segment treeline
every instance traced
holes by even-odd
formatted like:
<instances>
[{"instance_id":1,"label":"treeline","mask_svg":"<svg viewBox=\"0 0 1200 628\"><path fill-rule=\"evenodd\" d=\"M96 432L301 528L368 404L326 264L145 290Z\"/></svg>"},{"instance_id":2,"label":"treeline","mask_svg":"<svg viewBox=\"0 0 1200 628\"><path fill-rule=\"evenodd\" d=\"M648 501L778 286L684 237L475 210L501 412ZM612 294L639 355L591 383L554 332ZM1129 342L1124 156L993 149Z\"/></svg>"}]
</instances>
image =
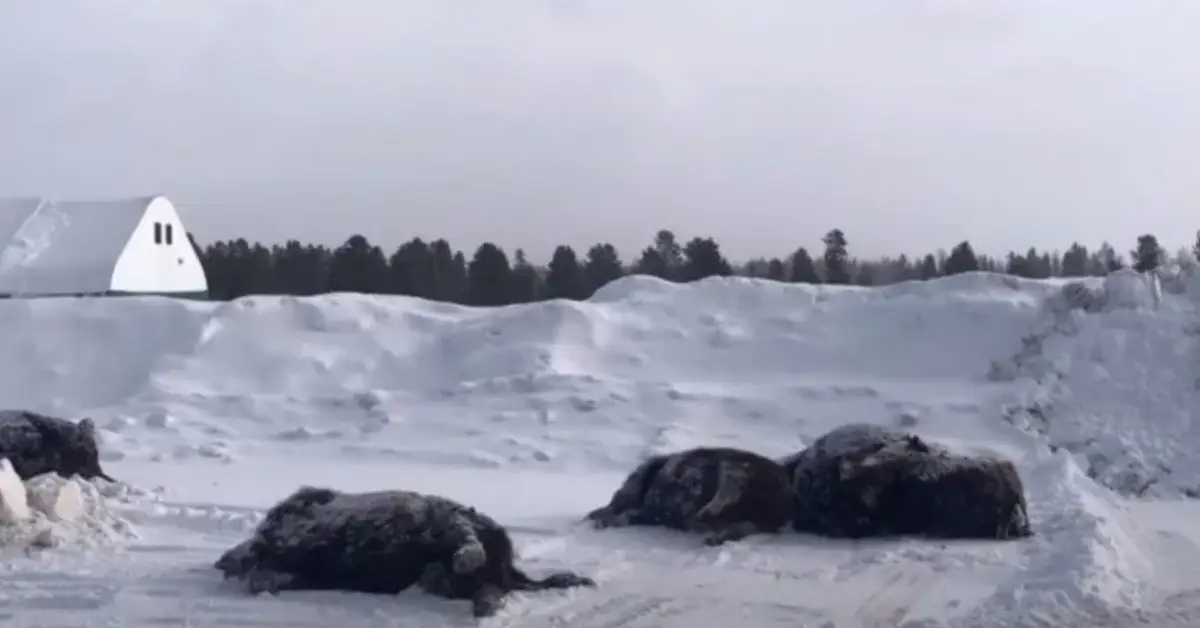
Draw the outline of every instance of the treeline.
<instances>
[{"instance_id":1,"label":"treeline","mask_svg":"<svg viewBox=\"0 0 1200 628\"><path fill-rule=\"evenodd\" d=\"M191 240L206 269L212 300L226 300L257 294L315 295L330 292L351 292L415 296L427 299L471 305L494 306L556 298L585 299L603 285L628 274L645 274L680 283L712 276L738 275L799 283L853 284L875 286L981 270L1032 278L1099 276L1128 265L1145 272L1168 260L1191 264L1200 253L1200 232L1195 247L1168 256L1153 235L1141 235L1127 257L1105 242L1094 251L1076 242L1063 252L1029 250L996 257L976 253L969 242L961 242L949 250L910 257L906 255L872 260L851 257L847 234L837 228L827 233L812 253L803 245L786 257L759 258L736 264L727 259L714 239L697 237L682 243L671 230L658 231L651 244L627 261L611 243L597 243L581 253L566 245L555 248L547 266L533 265L521 248L509 254L500 245L485 242L468 255L443 239L427 242L417 237L389 252L358 234L336 248L291 241L273 247L240 239L201 245Z\"/></svg>"}]
</instances>

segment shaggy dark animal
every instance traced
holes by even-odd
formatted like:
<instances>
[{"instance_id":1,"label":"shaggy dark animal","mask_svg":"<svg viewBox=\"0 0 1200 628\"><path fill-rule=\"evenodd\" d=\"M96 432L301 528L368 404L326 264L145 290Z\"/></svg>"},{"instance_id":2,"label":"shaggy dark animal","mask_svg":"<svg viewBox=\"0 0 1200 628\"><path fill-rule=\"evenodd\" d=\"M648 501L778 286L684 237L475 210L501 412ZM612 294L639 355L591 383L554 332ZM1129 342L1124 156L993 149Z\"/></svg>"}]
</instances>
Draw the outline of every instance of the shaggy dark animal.
<instances>
[{"instance_id":1,"label":"shaggy dark animal","mask_svg":"<svg viewBox=\"0 0 1200 628\"><path fill-rule=\"evenodd\" d=\"M443 497L400 490L356 493L304 486L269 510L250 539L227 551L213 565L227 577L242 580L251 593L291 590L342 590L394 595L416 584L428 593L447 598L472 600L475 617L491 616L499 609L508 592L556 589L596 585L592 579L568 572L557 572L543 579L531 578L515 566L513 544L505 528L485 514Z\"/></svg>"},{"instance_id":2,"label":"shaggy dark animal","mask_svg":"<svg viewBox=\"0 0 1200 628\"><path fill-rule=\"evenodd\" d=\"M783 461L791 475L797 510L793 525L796 530L832 537L853 538L911 535L951 538L1011 539L1032 536L1022 482L1013 463L1004 459L956 455L917 436L874 425L854 424L837 428L816 440L808 449Z\"/></svg>"},{"instance_id":3,"label":"shaggy dark animal","mask_svg":"<svg viewBox=\"0 0 1200 628\"><path fill-rule=\"evenodd\" d=\"M815 440L808 448L786 457L780 461L794 486L830 460L854 460L887 447L898 447L902 449L930 452L948 453L945 449L926 442L916 436L874 424L854 423L835 428ZM800 492L796 498L802 501L806 498L806 494Z\"/></svg>"},{"instance_id":4,"label":"shaggy dark animal","mask_svg":"<svg viewBox=\"0 0 1200 628\"><path fill-rule=\"evenodd\" d=\"M54 472L63 477L70 477L76 474L85 479L90 480L98 477L111 482L116 482L101 469L94 422L87 418L74 422L33 412L16 410L1 410L0 415L0 457L9 459L17 473L23 480L50 472Z\"/></svg>"},{"instance_id":5,"label":"shaggy dark animal","mask_svg":"<svg viewBox=\"0 0 1200 628\"><path fill-rule=\"evenodd\" d=\"M599 528L626 526L660 526L706 534L705 544L715 545L738 540L755 533L773 533L785 528L793 517L793 503L789 477L781 464L754 453L733 448L703 447L650 458L639 465L614 494L607 505L585 516Z\"/></svg>"}]
</instances>

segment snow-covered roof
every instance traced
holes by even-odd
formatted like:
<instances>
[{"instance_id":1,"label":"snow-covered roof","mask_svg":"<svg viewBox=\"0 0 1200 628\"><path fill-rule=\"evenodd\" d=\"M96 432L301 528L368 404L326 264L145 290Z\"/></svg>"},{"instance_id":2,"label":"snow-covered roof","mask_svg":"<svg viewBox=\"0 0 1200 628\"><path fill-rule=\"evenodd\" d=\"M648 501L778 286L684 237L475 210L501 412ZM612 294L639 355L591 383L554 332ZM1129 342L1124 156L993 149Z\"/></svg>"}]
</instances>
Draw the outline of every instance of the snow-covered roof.
<instances>
[{"instance_id":1,"label":"snow-covered roof","mask_svg":"<svg viewBox=\"0 0 1200 628\"><path fill-rule=\"evenodd\" d=\"M149 205L156 197L143 197L89 201L55 201L43 199L0 199L0 294L64 294L105 292L110 289L115 265Z\"/></svg>"},{"instance_id":2,"label":"snow-covered roof","mask_svg":"<svg viewBox=\"0 0 1200 628\"><path fill-rule=\"evenodd\" d=\"M0 200L0 247L12 241L26 219L35 212L42 201L36 198L9 198Z\"/></svg>"}]
</instances>

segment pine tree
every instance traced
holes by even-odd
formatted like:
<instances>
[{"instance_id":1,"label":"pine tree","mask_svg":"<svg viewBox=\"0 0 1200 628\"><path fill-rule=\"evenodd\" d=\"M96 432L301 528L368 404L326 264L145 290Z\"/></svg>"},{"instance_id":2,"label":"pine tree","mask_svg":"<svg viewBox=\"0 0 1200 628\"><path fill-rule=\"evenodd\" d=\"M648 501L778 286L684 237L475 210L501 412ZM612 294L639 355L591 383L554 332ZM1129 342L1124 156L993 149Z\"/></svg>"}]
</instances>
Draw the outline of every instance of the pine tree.
<instances>
[{"instance_id":1,"label":"pine tree","mask_svg":"<svg viewBox=\"0 0 1200 628\"><path fill-rule=\"evenodd\" d=\"M733 274L732 267L720 252L719 245L711 238L701 238L697 237L687 243L683 250L684 260L682 274L682 278L687 281L692 281L712 276L729 276Z\"/></svg>"},{"instance_id":2,"label":"pine tree","mask_svg":"<svg viewBox=\"0 0 1200 628\"><path fill-rule=\"evenodd\" d=\"M921 261L918 271L918 277L922 280L929 280L939 276L937 260L933 254L927 254Z\"/></svg>"},{"instance_id":3,"label":"pine tree","mask_svg":"<svg viewBox=\"0 0 1200 628\"><path fill-rule=\"evenodd\" d=\"M1100 246L1093 255L1090 274L1099 276L1103 276L1120 269L1125 266L1123 259L1108 242L1102 242Z\"/></svg>"},{"instance_id":4,"label":"pine tree","mask_svg":"<svg viewBox=\"0 0 1200 628\"><path fill-rule=\"evenodd\" d=\"M784 262L778 258L773 258L769 260L765 278L775 281L783 282L786 278L786 268Z\"/></svg>"},{"instance_id":5,"label":"pine tree","mask_svg":"<svg viewBox=\"0 0 1200 628\"><path fill-rule=\"evenodd\" d=\"M804 247L799 247L792 256L790 282L797 283L817 284L821 282L815 266L815 262Z\"/></svg>"},{"instance_id":6,"label":"pine tree","mask_svg":"<svg viewBox=\"0 0 1200 628\"><path fill-rule=\"evenodd\" d=\"M867 287L875 285L875 279L876 273L874 268L871 264L863 263L858 266L854 281L856 285Z\"/></svg>"},{"instance_id":7,"label":"pine tree","mask_svg":"<svg viewBox=\"0 0 1200 628\"><path fill-rule=\"evenodd\" d=\"M588 288L582 265L580 264L575 252L570 246L560 245L554 251L547 272L545 280L545 294L548 299L559 299L582 300L588 296Z\"/></svg>"},{"instance_id":8,"label":"pine tree","mask_svg":"<svg viewBox=\"0 0 1200 628\"><path fill-rule=\"evenodd\" d=\"M823 258L825 269L825 283L840 285L850 284L851 280L847 247L848 243L843 232L839 229L833 229L827 233L823 239L825 247Z\"/></svg>"},{"instance_id":9,"label":"pine tree","mask_svg":"<svg viewBox=\"0 0 1200 628\"><path fill-rule=\"evenodd\" d=\"M1019 255L1014 252L1010 252L1007 257L1005 269L1005 273L1016 277L1029 278L1031 274L1027 258L1023 255Z\"/></svg>"},{"instance_id":10,"label":"pine tree","mask_svg":"<svg viewBox=\"0 0 1200 628\"><path fill-rule=\"evenodd\" d=\"M1143 234L1137 238L1137 246L1135 250L1131 252L1131 258L1133 261L1133 269L1140 273L1145 273L1155 270L1161 263L1163 256L1163 251L1155 236L1150 234Z\"/></svg>"},{"instance_id":11,"label":"pine tree","mask_svg":"<svg viewBox=\"0 0 1200 628\"><path fill-rule=\"evenodd\" d=\"M512 271L507 255L498 245L486 242L479 246L468 266L468 289L467 298L470 305L483 306L495 306L506 305L513 302L511 297Z\"/></svg>"},{"instance_id":12,"label":"pine tree","mask_svg":"<svg viewBox=\"0 0 1200 628\"><path fill-rule=\"evenodd\" d=\"M336 292L384 293L389 282L390 270L384 253L379 247L371 245L363 235L353 235L333 253L330 270L329 289ZM268 250L258 245L259 250L251 253L265 264L270 257Z\"/></svg>"},{"instance_id":13,"label":"pine tree","mask_svg":"<svg viewBox=\"0 0 1200 628\"><path fill-rule=\"evenodd\" d=\"M980 270L979 262L971 246L968 241L963 241L954 247L951 251L946 262L945 273L947 276Z\"/></svg>"},{"instance_id":14,"label":"pine tree","mask_svg":"<svg viewBox=\"0 0 1200 628\"><path fill-rule=\"evenodd\" d=\"M543 293L542 281L537 271L528 261L523 249L518 248L514 253L511 275L511 285L509 297L511 303L525 303L539 300Z\"/></svg>"},{"instance_id":15,"label":"pine tree","mask_svg":"<svg viewBox=\"0 0 1200 628\"><path fill-rule=\"evenodd\" d=\"M1061 275L1067 277L1082 277L1088 275L1088 250L1078 243L1073 243L1062 256L1061 267Z\"/></svg>"},{"instance_id":16,"label":"pine tree","mask_svg":"<svg viewBox=\"0 0 1200 628\"><path fill-rule=\"evenodd\" d=\"M625 271L618 252L611 243L602 243L591 246L587 254L584 269L584 275L587 286L587 296L591 296L595 291L607 284L623 276Z\"/></svg>"}]
</instances>

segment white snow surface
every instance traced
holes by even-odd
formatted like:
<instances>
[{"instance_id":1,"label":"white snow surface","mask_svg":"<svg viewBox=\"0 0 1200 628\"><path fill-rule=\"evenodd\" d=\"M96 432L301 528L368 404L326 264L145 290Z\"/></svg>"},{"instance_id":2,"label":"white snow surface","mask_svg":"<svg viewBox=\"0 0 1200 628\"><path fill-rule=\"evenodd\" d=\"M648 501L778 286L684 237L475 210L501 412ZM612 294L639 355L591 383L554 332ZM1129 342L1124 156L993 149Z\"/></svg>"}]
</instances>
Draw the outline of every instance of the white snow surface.
<instances>
[{"instance_id":1,"label":"white snow surface","mask_svg":"<svg viewBox=\"0 0 1200 628\"><path fill-rule=\"evenodd\" d=\"M97 419L106 470L129 486L108 488L92 512L123 522L127 534L14 555L0 562L0 620L17 627L152 626L571 626L575 627L864 626L936 627L1200 625L1200 533L1192 524L1200 508L1177 495L1200 485L1200 464L1189 457L1200 437L1192 426L1197 360L1194 294L1161 294L1161 303L1087 314L1048 306L1064 283L976 273L880 288L820 287L741 279L710 279L683 286L637 276L611 283L586 303L548 302L488 310L404 298L338 294L311 298L253 297L222 304L152 298L0 301L0 348L6 355L0 395L8 406ZM998 453L1014 459L1025 481L1036 537L1016 542L832 541L784 533L709 549L685 534L643 529L590 530L577 520L605 501L644 455L704 444L729 444L779 456L794 452L827 430L853 420L903 426L960 451ZM211 562L249 534L264 509L304 483L353 490L401 488L439 493L478 507L511 527L523 564L534 573L565 567L597 578L598 588L516 596L499 616L476 622L465 604L408 592L396 597L317 591L250 597L221 581ZM1127 486L1138 473L1155 480L1144 490Z\"/></svg>"}]
</instances>

